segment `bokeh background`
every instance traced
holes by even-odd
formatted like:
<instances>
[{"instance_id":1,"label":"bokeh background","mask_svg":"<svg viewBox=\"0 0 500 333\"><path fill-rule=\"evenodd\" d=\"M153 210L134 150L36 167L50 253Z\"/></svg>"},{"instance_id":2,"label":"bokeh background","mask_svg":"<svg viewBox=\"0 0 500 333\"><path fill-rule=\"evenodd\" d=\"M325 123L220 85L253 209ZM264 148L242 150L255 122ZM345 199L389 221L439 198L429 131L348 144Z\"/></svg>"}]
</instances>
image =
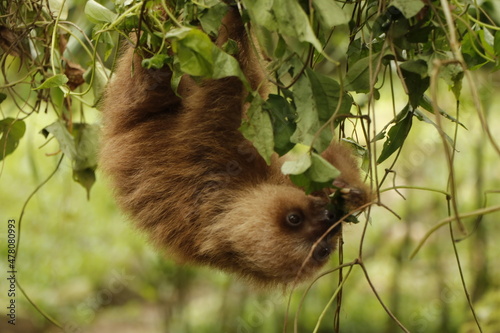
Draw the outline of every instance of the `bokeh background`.
<instances>
[{"instance_id":1,"label":"bokeh background","mask_svg":"<svg viewBox=\"0 0 500 333\"><path fill-rule=\"evenodd\" d=\"M243 282L219 272L177 265L148 245L147 240L117 208L105 177L98 172L98 180L87 201L85 189L73 181L70 162L63 160L57 173L28 201L22 221L20 247L17 263L18 280L29 298L41 309L71 332L282 332L290 294L286 291L260 292L247 287ZM441 193L415 189L382 190L382 202L399 215L400 219L383 207L372 206L364 242L364 261L376 290L393 313L413 332L477 332L461 281L448 227L439 228L428 240L414 259L408 258L427 231L448 215L446 197ZM500 332L500 245L498 241L500 212L463 219L470 235L456 244L469 293L485 332ZM459 128L456 158L456 178L460 211L465 212L500 204L499 194L490 192L500 189L499 157L489 145L471 103L466 101L461 109L461 121L467 128ZM18 219L26 200L35 189L56 167L61 155L46 156L59 150L56 141L41 147L46 141L39 131L54 120L51 114L42 114L28 119L26 136L16 151L2 162L0 182L1 213L3 220ZM433 127L423 123L416 123L396 166L398 186L410 186L445 191L447 184L447 164L440 138ZM373 294L361 269L355 266L344 287L341 311L341 332L399 332ZM313 331L320 314L337 287L339 274L333 273L325 276L313 285L298 313L298 305L308 286L302 286L292 293L288 324L297 316L299 332ZM18 290L17 325L12 327L3 319L0 324L1 332L59 332ZM489 126L496 134L500 133L500 124L496 112L499 76L478 74L477 83L483 86ZM357 258L365 219L360 218L361 223L344 227L344 263ZM332 332L333 308L328 308L319 332ZM7 238L5 226L0 231L2 245ZM443 98L444 107L455 108L454 103ZM3 278L0 284L3 299L7 286ZM92 110L93 118L98 123L100 112ZM334 268L339 262L335 257L327 267ZM9 106L1 104L3 111L8 114ZM383 100L377 108L384 108Z\"/></svg>"},{"instance_id":2,"label":"bokeh background","mask_svg":"<svg viewBox=\"0 0 500 333\"><path fill-rule=\"evenodd\" d=\"M97 169L97 180L88 199L85 189L72 180L72 167L69 159L64 159L53 177L27 201L36 188L54 171L61 156L56 139L49 142L39 132L57 119L49 106L47 111L26 119L27 131L16 151L0 163L0 242L3 252L6 247L8 219L22 220L17 267L17 321L15 326L9 325L5 315L7 283L7 258L3 255L0 260L0 332L14 333L62 332L47 317L60 324L66 332L106 333L111 332L135 333L240 332L282 332L285 325L291 333L296 321L297 332L333 332L334 305L328 305L339 283L338 272L327 274L311 286L305 284L294 290L258 291L233 277L210 269L179 266L155 250L114 203L110 186L105 177ZM428 231L449 215L446 193L449 183L449 171L442 140L435 127L427 123L416 121L395 166L380 190L382 206L373 206L369 214L360 217L360 223L344 227L343 263L356 260L363 245L363 260L374 288L388 308L412 332L468 333L479 332L469 307L457 261L459 259L468 293L484 332L500 333L500 212L496 211L463 219L469 235L462 235L454 228L456 255L448 225L435 231L412 260L410 255L422 241ZM443 120L444 130L456 139L455 178L459 211L463 213L500 205L500 157L487 138L470 95L471 88L479 92L489 128L497 142L500 135L500 118L497 113L500 102L500 74L487 70L474 72L474 86L464 85L459 111L452 93L443 85L438 88L439 106L459 119L463 127ZM401 331L381 306L360 266L355 266L344 285L340 319L341 333L396 332ZM392 92L387 88L375 106L378 130L393 118L392 109L401 110L406 103L406 97L397 84ZM83 27L87 24L80 14L86 1L73 1L69 17ZM0 104L2 117L15 117L19 106L7 100ZM100 124L99 110L87 107L83 113L87 122ZM32 103L37 97L28 85L18 89L19 96ZM20 64L12 60L11 75L23 76ZM324 270L336 268L340 259L335 255ZM376 166L380 180L389 164ZM354 97L361 105L365 96L358 95ZM326 307L323 319L318 320Z\"/></svg>"}]
</instances>

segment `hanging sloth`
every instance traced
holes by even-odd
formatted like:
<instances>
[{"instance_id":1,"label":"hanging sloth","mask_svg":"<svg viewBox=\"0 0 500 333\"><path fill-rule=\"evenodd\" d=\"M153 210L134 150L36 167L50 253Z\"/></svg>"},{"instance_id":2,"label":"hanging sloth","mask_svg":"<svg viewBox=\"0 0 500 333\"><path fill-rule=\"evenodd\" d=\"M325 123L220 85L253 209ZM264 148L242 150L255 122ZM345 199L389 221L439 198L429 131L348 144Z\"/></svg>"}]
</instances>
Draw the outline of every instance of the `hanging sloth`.
<instances>
[{"instance_id":1,"label":"hanging sloth","mask_svg":"<svg viewBox=\"0 0 500 333\"><path fill-rule=\"evenodd\" d=\"M329 192L323 191L308 195L281 172L282 158L274 157L269 166L238 130L247 107L245 103L248 92L238 77L196 81L187 76L182 78L176 95L170 85L172 73L169 68L153 71L141 67L142 58L129 46L121 56L114 76L107 89L102 107L104 124L101 154L101 166L111 179L119 205L127 212L140 228L150 235L152 241L177 261L191 264L206 265L237 274L259 285L285 285L303 280L311 276L326 263L337 242L341 229L338 211L349 212L370 201L370 190L361 180L359 168L349 148L336 141L321 155L342 173L333 183L341 195L342 209L331 208ZM237 59L243 72L253 88L265 95L265 75L258 64L238 11L232 7L222 22L216 44L220 46L230 38L238 43Z\"/></svg>"}]
</instances>

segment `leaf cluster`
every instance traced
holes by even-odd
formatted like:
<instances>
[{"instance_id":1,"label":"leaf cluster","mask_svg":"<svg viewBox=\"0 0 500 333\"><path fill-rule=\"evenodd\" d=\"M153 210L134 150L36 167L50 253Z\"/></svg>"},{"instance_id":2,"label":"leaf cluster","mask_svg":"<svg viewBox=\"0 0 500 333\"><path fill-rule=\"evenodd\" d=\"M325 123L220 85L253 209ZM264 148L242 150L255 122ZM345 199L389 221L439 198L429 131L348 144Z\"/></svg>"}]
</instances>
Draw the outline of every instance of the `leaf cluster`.
<instances>
[{"instance_id":1,"label":"leaf cluster","mask_svg":"<svg viewBox=\"0 0 500 333\"><path fill-rule=\"evenodd\" d=\"M68 149L71 135L77 148L78 128L85 124L83 110L96 104L109 77L119 37L136 46L145 58L142 65L147 68L171 67L173 74L172 85L175 89L182 75L186 74L199 79L238 76L246 85L246 79L233 55L238 52L236 43L230 41L221 47L214 44L223 17L230 6L237 7L246 22L255 48L262 56L260 65L269 72L268 80L276 87L265 101L255 92L250 92L248 116L240 127L243 135L252 141L265 160L269 162L273 153L291 156L282 170L309 193L328 184L339 173L322 159L321 153L337 135L352 144L367 162L370 158L369 147L374 142L383 140L383 149L372 160L383 163L401 149L416 119L437 127L431 119L431 114L441 114L451 121L458 122L451 114L437 108L429 93L432 80L441 78L459 99L465 71L484 68L494 71L500 67L500 32L494 18L488 16L487 7L492 5L490 0L479 4L456 0L444 7L449 2L411 0L338 2L329 0L239 0L235 1L203 0L116 0L111 3L93 0L85 1L84 13L88 21L79 26L69 13L83 4L56 0L39 3L15 0L1 3L0 30L3 81L0 98L9 100L18 107L19 115L13 118L4 117L2 128L3 157L12 152L21 137L22 118L38 112L42 106L51 106L58 120L45 130L57 139L63 152L73 161L76 174L81 166L79 161L88 159L89 150ZM376 113L370 111L386 84L393 84L394 78L399 81L407 96L407 103L373 138L367 129ZM20 106L19 86L28 83L35 102ZM14 63L21 68L22 79L11 80ZM61 126L69 132L64 135L56 135L54 129ZM72 120L79 105L81 124ZM351 133L345 133L346 121L355 128ZM83 180L88 189L92 181ZM95 164L87 168L94 171Z\"/></svg>"},{"instance_id":2,"label":"leaf cluster","mask_svg":"<svg viewBox=\"0 0 500 333\"><path fill-rule=\"evenodd\" d=\"M61 0L33 1L12 0L0 2L0 66L1 70L0 89L0 97L2 120L0 120L1 152L2 159L13 152L26 131L26 119L42 112L51 112L55 119L53 124L45 128L50 129L61 127L57 133L65 131L67 135L56 135L50 130L41 131L46 135L51 133L60 144L61 150L73 163L75 180L80 183L89 191L95 180L94 170L97 166L95 155L97 147L97 131L88 132L80 129L96 127L85 122L85 111L99 100L110 73L97 51L98 45L94 44L85 31L90 27L88 22L76 19L75 10L78 6L82 6L82 1L74 2ZM68 150L69 137L91 142L86 144L87 148L83 148ZM74 122L76 117L81 118L82 123ZM87 160L87 166L82 166L82 160ZM88 160L90 153L94 156Z\"/></svg>"}]
</instances>

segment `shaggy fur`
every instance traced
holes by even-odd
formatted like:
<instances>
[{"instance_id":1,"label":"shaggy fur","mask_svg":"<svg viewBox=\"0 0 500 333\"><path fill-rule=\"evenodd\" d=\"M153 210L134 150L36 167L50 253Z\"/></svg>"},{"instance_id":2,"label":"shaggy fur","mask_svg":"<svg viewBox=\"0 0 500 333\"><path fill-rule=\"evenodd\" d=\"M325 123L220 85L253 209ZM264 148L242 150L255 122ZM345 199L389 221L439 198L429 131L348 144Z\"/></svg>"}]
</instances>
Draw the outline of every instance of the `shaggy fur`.
<instances>
[{"instance_id":1,"label":"shaggy fur","mask_svg":"<svg viewBox=\"0 0 500 333\"><path fill-rule=\"evenodd\" d=\"M140 66L141 58L129 47L121 57L114 77L107 90L103 107L104 127L101 155L101 166L111 178L119 205L130 215L140 228L148 233L155 244L179 262L208 265L243 276L260 285L286 284L308 278L321 267L334 249L340 228L336 228L326 236L322 234L335 223L326 210L328 200L326 195L308 196L280 172L282 161L275 158L269 167L238 130L245 108L244 102L247 93L239 79L233 77L197 83L187 77L183 78L178 91L181 98L175 95L170 86L171 72L167 69L156 71L146 70ZM238 61L253 88L258 88L265 78L251 49L238 13L232 9L225 18L217 41L219 45L231 38L239 43ZM369 191L360 181L359 170L349 150L338 143L332 145L324 156L343 173L336 183L343 187L356 189L344 195L347 202L366 203ZM322 235L324 238L312 252L313 245Z\"/></svg>"}]
</instances>

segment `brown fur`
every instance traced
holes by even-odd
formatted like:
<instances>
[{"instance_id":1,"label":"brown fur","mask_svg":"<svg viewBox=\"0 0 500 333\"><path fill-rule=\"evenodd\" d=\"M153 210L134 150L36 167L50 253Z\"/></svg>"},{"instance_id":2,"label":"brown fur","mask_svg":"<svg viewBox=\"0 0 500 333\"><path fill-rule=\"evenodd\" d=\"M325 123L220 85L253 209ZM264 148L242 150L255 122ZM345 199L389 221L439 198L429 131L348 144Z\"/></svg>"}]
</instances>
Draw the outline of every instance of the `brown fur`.
<instances>
[{"instance_id":1,"label":"brown fur","mask_svg":"<svg viewBox=\"0 0 500 333\"><path fill-rule=\"evenodd\" d=\"M179 87L180 98L171 91L169 70L149 71L140 66L140 57L129 47L121 57L113 79L107 90L104 106L104 130L100 164L114 184L119 205L136 221L139 227L147 231L156 245L163 249L180 262L208 265L246 277L259 284L285 284L308 277L324 264L329 253L334 250L339 227L321 242L311 258L309 254L314 244L334 222L326 217L327 198L307 195L280 172L281 161L275 158L269 167L238 130L245 107L244 102L247 93L239 79L233 77L216 80L206 80L198 84L185 76ZM222 44L228 37L239 42L239 53L237 57L244 72L255 89L266 78L260 70L245 34L245 30L236 11L232 9L225 18L217 43ZM364 202L368 198L366 188L359 179L359 170L351 154L344 146L333 144L325 155L342 173L340 187L354 187L362 189L356 196ZM303 220L298 227L287 224L287 215L296 212Z\"/></svg>"}]
</instances>

